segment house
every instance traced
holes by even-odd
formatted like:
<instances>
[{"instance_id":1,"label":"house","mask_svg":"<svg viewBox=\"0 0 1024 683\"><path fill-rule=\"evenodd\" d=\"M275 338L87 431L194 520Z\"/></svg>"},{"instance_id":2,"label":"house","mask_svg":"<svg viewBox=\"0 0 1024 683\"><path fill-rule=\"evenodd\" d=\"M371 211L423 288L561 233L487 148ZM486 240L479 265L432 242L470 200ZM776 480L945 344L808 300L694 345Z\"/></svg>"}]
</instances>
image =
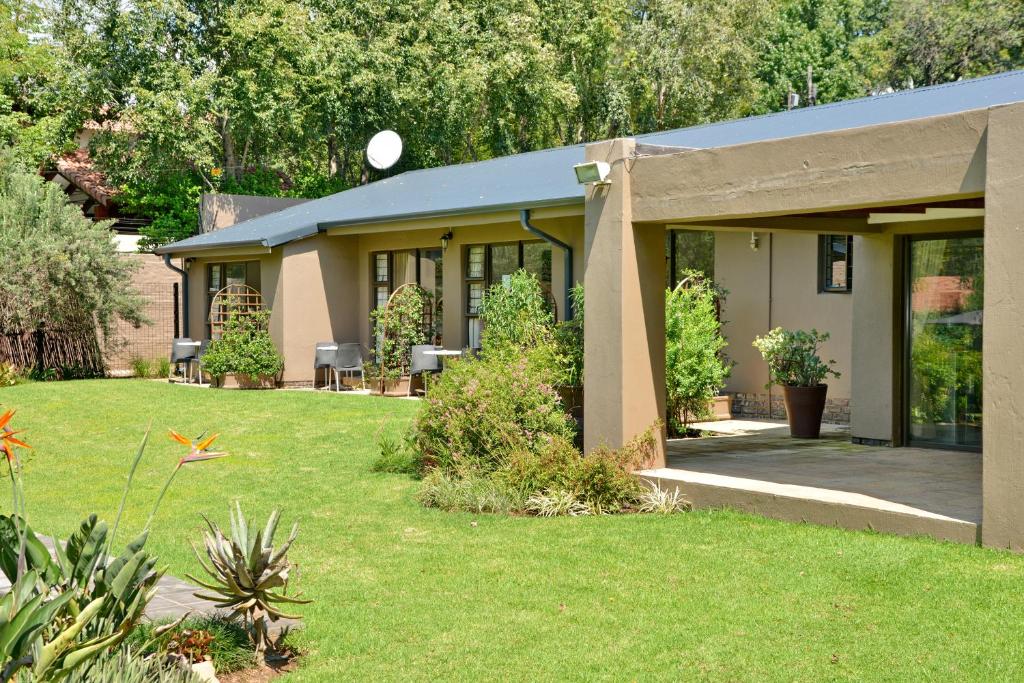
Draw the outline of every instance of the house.
<instances>
[{"instance_id":1,"label":"house","mask_svg":"<svg viewBox=\"0 0 1024 683\"><path fill-rule=\"evenodd\" d=\"M402 174L167 246L160 252L187 259L191 287L187 315L198 325L206 324L211 295L230 279L257 287L272 308L271 333L285 357L287 384L312 384L313 344L319 340L358 341L370 347L369 313L400 284L416 281L443 301L442 343L449 347L474 346L480 337L476 309L485 286L524 266L550 287L560 317L567 315L567 285L582 280L586 288L586 380L598 387L585 393L585 446L618 445L648 428L664 413L664 287L687 261L694 233L712 235L715 279L730 291L723 307L730 354L737 363L728 387L738 414L782 416L778 395L764 389L768 371L750 342L773 326L825 329L833 335L824 351L843 375L830 386L829 420L848 423L852 441L867 447L918 445L983 451L981 540L988 545L1024 548L1024 434L1016 388L1024 385L1024 368L1014 353L1024 311L1015 276L1024 257L1024 170L1024 71L757 117ZM609 163L608 183L578 185L571 168L585 160ZM982 287L990 309L982 339Z\"/></svg>"}]
</instances>

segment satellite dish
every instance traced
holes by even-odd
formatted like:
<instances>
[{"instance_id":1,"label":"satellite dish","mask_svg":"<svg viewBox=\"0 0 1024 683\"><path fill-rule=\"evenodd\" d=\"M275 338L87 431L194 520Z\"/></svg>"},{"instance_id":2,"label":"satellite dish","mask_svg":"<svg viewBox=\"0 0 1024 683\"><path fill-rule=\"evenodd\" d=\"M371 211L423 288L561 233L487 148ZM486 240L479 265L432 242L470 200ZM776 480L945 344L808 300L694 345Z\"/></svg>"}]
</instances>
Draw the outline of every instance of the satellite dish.
<instances>
[{"instance_id":1,"label":"satellite dish","mask_svg":"<svg viewBox=\"0 0 1024 683\"><path fill-rule=\"evenodd\" d=\"M366 158L369 164L379 170L388 169L396 163L401 155L403 146L400 136L392 130L384 130L374 135L368 143L366 151Z\"/></svg>"}]
</instances>

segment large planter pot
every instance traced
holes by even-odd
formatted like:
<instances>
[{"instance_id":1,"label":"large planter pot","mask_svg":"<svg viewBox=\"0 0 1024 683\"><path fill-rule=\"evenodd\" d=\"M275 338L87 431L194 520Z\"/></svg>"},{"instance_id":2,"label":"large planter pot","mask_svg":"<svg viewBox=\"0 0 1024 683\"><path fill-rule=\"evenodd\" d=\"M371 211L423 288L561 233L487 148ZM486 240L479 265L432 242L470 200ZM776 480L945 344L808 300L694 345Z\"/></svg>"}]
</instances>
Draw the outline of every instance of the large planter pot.
<instances>
[{"instance_id":1,"label":"large planter pot","mask_svg":"<svg viewBox=\"0 0 1024 683\"><path fill-rule=\"evenodd\" d=\"M410 383L411 379L408 375L395 379L376 379L367 382L371 394L389 396L406 396L410 395Z\"/></svg>"},{"instance_id":2,"label":"large planter pot","mask_svg":"<svg viewBox=\"0 0 1024 683\"><path fill-rule=\"evenodd\" d=\"M792 437L814 439L819 438L822 418L826 401L828 386L823 384L813 387L783 386L783 394L787 417Z\"/></svg>"},{"instance_id":3,"label":"large planter pot","mask_svg":"<svg viewBox=\"0 0 1024 683\"><path fill-rule=\"evenodd\" d=\"M732 403L732 397L728 395L720 395L712 398L709 405L709 409L713 420L717 421L724 420L728 420L732 419L731 409Z\"/></svg>"},{"instance_id":4,"label":"large planter pot","mask_svg":"<svg viewBox=\"0 0 1024 683\"><path fill-rule=\"evenodd\" d=\"M232 389L274 389L277 385L277 377L268 375L262 375L255 379L242 375L228 374L221 377L217 377L213 378L212 386L217 388Z\"/></svg>"}]
</instances>

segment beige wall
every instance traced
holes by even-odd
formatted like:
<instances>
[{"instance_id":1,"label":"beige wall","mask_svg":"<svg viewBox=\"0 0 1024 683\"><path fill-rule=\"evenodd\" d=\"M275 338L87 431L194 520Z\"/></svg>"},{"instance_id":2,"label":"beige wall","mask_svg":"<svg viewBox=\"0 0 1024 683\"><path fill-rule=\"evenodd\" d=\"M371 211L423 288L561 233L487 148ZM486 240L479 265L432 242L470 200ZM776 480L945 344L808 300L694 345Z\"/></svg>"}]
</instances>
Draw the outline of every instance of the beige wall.
<instances>
[{"instance_id":1,"label":"beige wall","mask_svg":"<svg viewBox=\"0 0 1024 683\"><path fill-rule=\"evenodd\" d=\"M352 302L358 291L357 278L359 271L356 238L316 236L284 245L282 251L280 284L276 300L279 311L274 311L282 326L278 347L285 359L284 382L299 383L313 380L315 347L318 341L350 341L357 338L359 318Z\"/></svg>"},{"instance_id":2,"label":"beige wall","mask_svg":"<svg viewBox=\"0 0 1024 683\"><path fill-rule=\"evenodd\" d=\"M823 358L834 359L841 378L828 380L830 398L850 398L851 379L852 297L849 293L818 293L818 236L813 234L787 233L758 233L759 245L756 251L750 248L751 233L723 232L715 234L715 278L729 293L723 306L724 330L729 343L727 353L736 363L726 389L731 392L762 393L768 378L767 365L752 345L753 339L774 327L790 329L816 329L829 332L832 338L822 348ZM855 245L854 273L860 267ZM855 274L854 291L860 286Z\"/></svg>"}]
</instances>

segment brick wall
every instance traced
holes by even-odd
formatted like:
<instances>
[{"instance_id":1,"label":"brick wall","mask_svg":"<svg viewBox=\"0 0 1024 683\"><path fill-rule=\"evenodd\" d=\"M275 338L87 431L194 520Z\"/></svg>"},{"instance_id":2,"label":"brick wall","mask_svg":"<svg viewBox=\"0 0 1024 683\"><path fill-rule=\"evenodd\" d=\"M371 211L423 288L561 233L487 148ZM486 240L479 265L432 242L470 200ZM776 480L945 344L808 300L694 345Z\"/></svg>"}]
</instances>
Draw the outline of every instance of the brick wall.
<instances>
[{"instance_id":1,"label":"brick wall","mask_svg":"<svg viewBox=\"0 0 1024 683\"><path fill-rule=\"evenodd\" d=\"M785 419L786 415L783 398L780 389L771 395L771 411L769 411L769 395L765 393L757 393L729 392L733 399L732 408L732 415L736 418L760 418ZM850 424L850 401L846 398L827 398L822 422L837 424Z\"/></svg>"},{"instance_id":2,"label":"brick wall","mask_svg":"<svg viewBox=\"0 0 1024 683\"><path fill-rule=\"evenodd\" d=\"M136 328L127 323L119 322L112 337L106 340L104 351L107 373L113 376L128 376L132 374L131 362L135 358L141 358L151 362L163 358L169 358L171 345L174 334L174 284L180 285L180 276L165 265L161 257L155 255L134 253L121 255L139 264L132 282L146 301L145 314L153 323Z\"/></svg>"}]
</instances>

